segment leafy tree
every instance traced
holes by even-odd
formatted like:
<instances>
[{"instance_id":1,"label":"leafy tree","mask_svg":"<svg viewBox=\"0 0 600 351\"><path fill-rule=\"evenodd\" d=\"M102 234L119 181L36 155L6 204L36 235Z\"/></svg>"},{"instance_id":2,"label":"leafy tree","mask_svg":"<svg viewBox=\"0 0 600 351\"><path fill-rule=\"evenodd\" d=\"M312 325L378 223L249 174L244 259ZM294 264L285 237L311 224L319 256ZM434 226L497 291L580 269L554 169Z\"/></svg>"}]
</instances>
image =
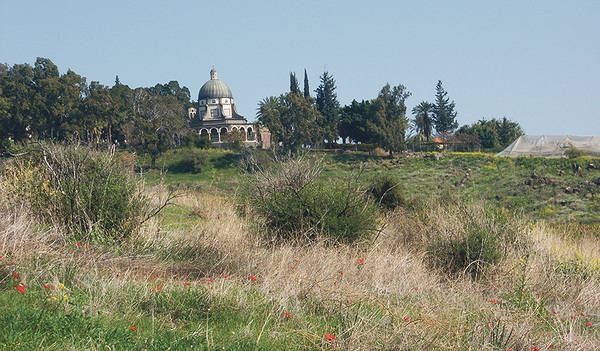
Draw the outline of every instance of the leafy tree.
<instances>
[{"instance_id":1,"label":"leafy tree","mask_svg":"<svg viewBox=\"0 0 600 351\"><path fill-rule=\"evenodd\" d=\"M339 131L338 132L343 141L347 142L349 138L353 142L360 143L366 143L371 142L366 126L366 121L368 118L371 102L368 100L364 100L359 103L355 100L353 100L350 105L344 106L340 111L340 119L338 127Z\"/></svg>"},{"instance_id":2,"label":"leafy tree","mask_svg":"<svg viewBox=\"0 0 600 351\"><path fill-rule=\"evenodd\" d=\"M176 138L186 129L185 112L181 105L175 97L171 95L163 96L150 94L149 89L137 88L134 95L134 104L136 137L133 142L143 151L151 155L151 167L155 167L158 156L176 145Z\"/></svg>"},{"instance_id":3,"label":"leafy tree","mask_svg":"<svg viewBox=\"0 0 600 351\"><path fill-rule=\"evenodd\" d=\"M468 140L467 135L475 137L479 140L479 144L485 149L496 151L506 147L524 133L518 123L510 121L505 116L501 121L494 118L490 120L481 119L469 126L465 125L458 129L456 133L460 140Z\"/></svg>"},{"instance_id":4,"label":"leafy tree","mask_svg":"<svg viewBox=\"0 0 600 351\"><path fill-rule=\"evenodd\" d=\"M433 110L433 119L435 126L436 132L440 134L450 134L458 127L458 123L456 121L456 116L458 114L454 111L455 105L454 101L450 102L447 96L447 92L443 89L441 80L439 80L436 86L436 101Z\"/></svg>"},{"instance_id":5,"label":"leafy tree","mask_svg":"<svg viewBox=\"0 0 600 351\"><path fill-rule=\"evenodd\" d=\"M416 117L412 122L415 132L424 136L425 140L429 140L432 134L433 122L432 116L434 105L426 101L422 101L421 103L413 108L412 113Z\"/></svg>"},{"instance_id":6,"label":"leafy tree","mask_svg":"<svg viewBox=\"0 0 600 351\"><path fill-rule=\"evenodd\" d=\"M305 68L304 73L304 96L305 98L309 98L310 97L310 93L309 82L306 70Z\"/></svg>"},{"instance_id":7,"label":"leafy tree","mask_svg":"<svg viewBox=\"0 0 600 351\"><path fill-rule=\"evenodd\" d=\"M257 115L259 123L268 128L272 134L275 147L281 142L283 152L295 153L301 148L303 144L313 144L317 141L320 134L318 130L317 120L321 118L320 114L312 101L297 93L290 92L276 97L269 97L264 99L259 104Z\"/></svg>"},{"instance_id":8,"label":"leafy tree","mask_svg":"<svg viewBox=\"0 0 600 351\"><path fill-rule=\"evenodd\" d=\"M324 72L321 78L321 83L315 91L316 93L316 100L317 108L323 117L321 121L321 129L324 138L329 142L335 142L338 137L338 133L339 113L340 105L335 92L336 87L334 78L327 72Z\"/></svg>"},{"instance_id":9,"label":"leafy tree","mask_svg":"<svg viewBox=\"0 0 600 351\"><path fill-rule=\"evenodd\" d=\"M296 77L295 73L291 72L290 73L290 92L293 93L300 94L300 90L297 78Z\"/></svg>"},{"instance_id":10,"label":"leafy tree","mask_svg":"<svg viewBox=\"0 0 600 351\"><path fill-rule=\"evenodd\" d=\"M391 157L393 157L393 153L402 151L406 149L405 136L408 122L406 116L406 109L405 100L411 95L402 84L392 88L388 82L383 88L376 99L372 102L371 106L370 117L367 123L368 132L372 135L373 140L381 147L389 151Z\"/></svg>"}]
</instances>

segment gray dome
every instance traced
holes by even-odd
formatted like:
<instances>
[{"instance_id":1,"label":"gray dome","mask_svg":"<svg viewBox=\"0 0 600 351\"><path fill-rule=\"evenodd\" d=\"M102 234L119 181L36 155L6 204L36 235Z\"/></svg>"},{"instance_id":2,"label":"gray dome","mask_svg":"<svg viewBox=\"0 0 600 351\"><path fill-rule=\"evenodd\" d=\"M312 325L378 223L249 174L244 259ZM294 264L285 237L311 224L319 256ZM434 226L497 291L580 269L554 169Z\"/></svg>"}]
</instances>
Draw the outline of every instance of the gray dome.
<instances>
[{"instance_id":1,"label":"gray dome","mask_svg":"<svg viewBox=\"0 0 600 351\"><path fill-rule=\"evenodd\" d=\"M216 72L213 68L211 71L211 80L207 81L200 89L198 97L198 101L210 99L215 98L233 98L230 88L223 82L216 78Z\"/></svg>"}]
</instances>

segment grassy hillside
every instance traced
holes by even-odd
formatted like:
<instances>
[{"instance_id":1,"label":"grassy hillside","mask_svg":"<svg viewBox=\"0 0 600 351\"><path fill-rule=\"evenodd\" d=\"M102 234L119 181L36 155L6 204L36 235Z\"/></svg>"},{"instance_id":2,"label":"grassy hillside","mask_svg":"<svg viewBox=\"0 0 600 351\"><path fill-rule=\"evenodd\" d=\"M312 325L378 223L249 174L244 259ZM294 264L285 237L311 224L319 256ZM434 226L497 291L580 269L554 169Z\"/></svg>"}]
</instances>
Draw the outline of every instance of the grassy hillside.
<instances>
[{"instance_id":1,"label":"grassy hillside","mask_svg":"<svg viewBox=\"0 0 600 351\"><path fill-rule=\"evenodd\" d=\"M157 216L145 222L140 230L121 242L79 241L71 234L37 220L29 202L14 198L15 173L7 172L5 163L0 183L0 348L19 350L142 350L225 349L229 350L280 349L303 350L377 349L390 350L528 350L532 349L599 350L600 292L600 243L593 226L578 226L578 221L597 222L598 185L591 185L600 175L600 171L582 169L581 176L573 172L570 160L504 159L478 154L451 154L436 160L419 157L390 160L351 154L324 154L324 179L344 179L362 172L365 186L378 173L391 173L402 179L403 190L416 206L376 213L381 230L370 241L352 245L316 241L305 245L266 242L264 225L241 196L250 175L239 174L235 155L216 153L209 157L229 161L211 164L197 174L167 172L163 185L158 185L160 175L151 171L146 191L157 206L171 188L179 188L178 197ZM476 275L451 271L435 263L450 257L463 239L480 233L492 235L501 254ZM593 163L597 160L577 159L577 164ZM566 187L579 189L566 193Z\"/></svg>"}]
</instances>

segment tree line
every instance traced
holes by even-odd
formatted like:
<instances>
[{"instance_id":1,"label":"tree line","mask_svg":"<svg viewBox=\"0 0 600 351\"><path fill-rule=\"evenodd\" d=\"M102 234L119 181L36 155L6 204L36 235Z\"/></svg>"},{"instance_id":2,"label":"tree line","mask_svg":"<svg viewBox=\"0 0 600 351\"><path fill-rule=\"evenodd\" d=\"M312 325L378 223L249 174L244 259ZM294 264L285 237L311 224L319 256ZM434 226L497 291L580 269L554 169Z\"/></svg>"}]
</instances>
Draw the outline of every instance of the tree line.
<instances>
[{"instance_id":1,"label":"tree line","mask_svg":"<svg viewBox=\"0 0 600 351\"><path fill-rule=\"evenodd\" d=\"M71 139L116 144L125 147L133 147L151 155L153 159L162 152L181 143L188 129L187 117L187 108L192 106L189 89L175 81L148 87L131 88L121 83L117 75L113 87L105 86L96 81L87 82L86 78L69 69L66 73L60 75L58 67L48 58L37 58L33 66L26 64L16 64L11 67L5 64L0 64L0 151L8 149L12 144L32 139L50 139L59 141Z\"/></svg>"},{"instance_id":2,"label":"tree line","mask_svg":"<svg viewBox=\"0 0 600 351\"><path fill-rule=\"evenodd\" d=\"M337 99L335 80L329 72L324 72L320 77L320 84L315 91L315 98L311 97L307 74L305 69L304 74L304 88L301 92L295 73L290 73L290 91L279 96L268 97L259 102L257 113L257 122L272 132L275 145L284 151L295 152L302 147L326 147L339 142L357 145L366 145L383 148L393 155L416 145L421 149L440 144L460 150L467 149L489 150L496 151L507 146L524 132L518 124L505 118L501 119L481 120L469 126L459 126L456 120L455 102L450 100L440 80L437 84L434 103L423 101L412 109L412 119L407 113L406 99L412 95L403 84L393 86L388 83L380 91L375 99L358 101L354 100L349 104L342 107Z\"/></svg>"},{"instance_id":3,"label":"tree line","mask_svg":"<svg viewBox=\"0 0 600 351\"><path fill-rule=\"evenodd\" d=\"M6 150L16 143L34 139L50 139L58 141L72 139L130 147L150 155L153 163L160 154L170 148L189 145L208 146L210 141L202 140L188 128L187 109L195 105L188 88L174 81L149 87L132 88L121 83L117 75L113 87L105 86L96 81L87 82L86 78L69 69L61 75L57 66L48 58L37 58L34 64L0 64L0 151ZM494 150L507 145L523 133L518 123L507 120L482 120L472 125L458 128L454 101L450 101L440 80L437 85L434 103L423 101L412 109L412 118L407 113L406 99L412 94L402 85L385 85L374 100L354 101L342 107L337 98L335 78L329 73L324 72L316 89L311 91L306 69L302 91L295 74L290 72L290 91L279 96L267 97L258 103L257 123L271 131L275 147L287 152L295 152L304 147L317 148L343 143L383 148L393 154L412 146L433 144L434 137L444 138L445 142L467 148L480 148Z\"/></svg>"}]
</instances>

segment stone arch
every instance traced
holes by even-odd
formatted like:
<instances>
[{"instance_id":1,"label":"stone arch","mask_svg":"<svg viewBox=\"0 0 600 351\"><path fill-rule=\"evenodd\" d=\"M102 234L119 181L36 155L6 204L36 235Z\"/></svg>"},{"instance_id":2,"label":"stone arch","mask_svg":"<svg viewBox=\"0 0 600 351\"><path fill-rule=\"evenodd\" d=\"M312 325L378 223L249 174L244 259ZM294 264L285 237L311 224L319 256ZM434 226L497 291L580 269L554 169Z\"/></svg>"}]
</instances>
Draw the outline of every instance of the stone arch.
<instances>
[{"instance_id":1,"label":"stone arch","mask_svg":"<svg viewBox=\"0 0 600 351\"><path fill-rule=\"evenodd\" d=\"M246 131L246 139L249 141L254 141L255 139L255 135L254 131L252 127L248 127Z\"/></svg>"},{"instance_id":2,"label":"stone arch","mask_svg":"<svg viewBox=\"0 0 600 351\"><path fill-rule=\"evenodd\" d=\"M210 132L211 142L216 143L220 142L220 137L219 130L216 128L211 128Z\"/></svg>"},{"instance_id":3,"label":"stone arch","mask_svg":"<svg viewBox=\"0 0 600 351\"><path fill-rule=\"evenodd\" d=\"M228 129L225 127L221 127L219 131L220 141L224 141L228 133Z\"/></svg>"},{"instance_id":4,"label":"stone arch","mask_svg":"<svg viewBox=\"0 0 600 351\"><path fill-rule=\"evenodd\" d=\"M208 129L204 128L202 128L199 132L200 137L208 137L210 133Z\"/></svg>"}]
</instances>

